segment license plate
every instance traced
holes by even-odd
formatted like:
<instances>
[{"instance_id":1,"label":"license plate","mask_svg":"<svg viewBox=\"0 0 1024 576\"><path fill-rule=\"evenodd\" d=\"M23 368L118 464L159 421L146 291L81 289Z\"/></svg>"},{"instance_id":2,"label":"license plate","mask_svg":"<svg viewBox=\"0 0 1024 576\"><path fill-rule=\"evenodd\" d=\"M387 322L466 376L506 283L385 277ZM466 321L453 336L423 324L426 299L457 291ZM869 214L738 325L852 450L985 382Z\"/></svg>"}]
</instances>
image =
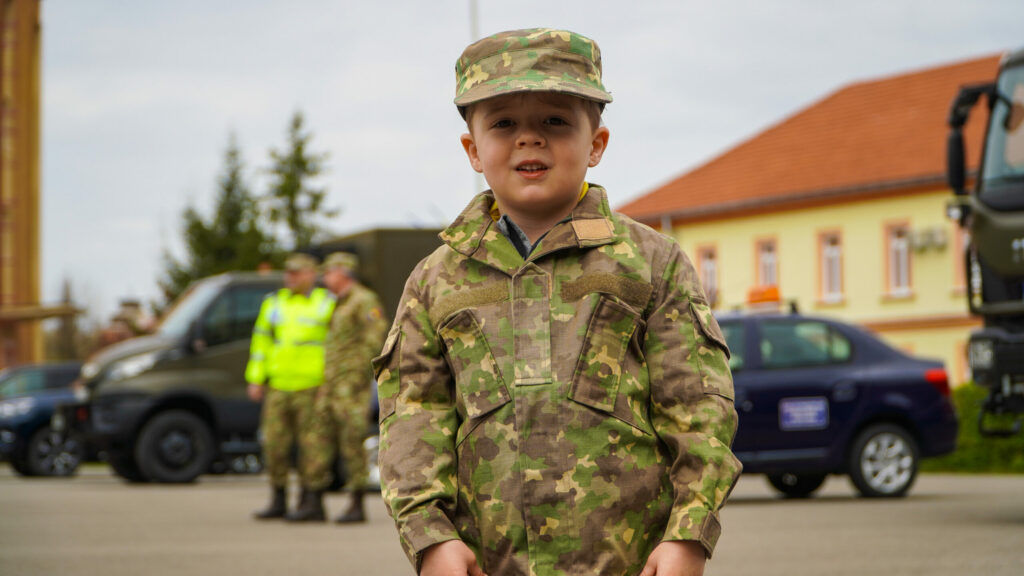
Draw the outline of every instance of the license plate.
<instances>
[{"instance_id":1,"label":"license plate","mask_svg":"<svg viewBox=\"0 0 1024 576\"><path fill-rule=\"evenodd\" d=\"M820 430L828 428L829 419L827 398L821 397L810 397L808 398L783 398L779 404L780 429L785 431L804 430Z\"/></svg>"}]
</instances>

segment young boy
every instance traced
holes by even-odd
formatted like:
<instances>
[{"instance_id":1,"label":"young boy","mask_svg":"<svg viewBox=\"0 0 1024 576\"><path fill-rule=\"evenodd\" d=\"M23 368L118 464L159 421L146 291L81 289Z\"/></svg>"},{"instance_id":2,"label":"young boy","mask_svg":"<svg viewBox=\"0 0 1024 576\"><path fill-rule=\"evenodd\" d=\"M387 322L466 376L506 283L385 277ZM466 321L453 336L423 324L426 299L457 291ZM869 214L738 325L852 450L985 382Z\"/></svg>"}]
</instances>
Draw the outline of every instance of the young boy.
<instances>
[{"instance_id":1,"label":"young boy","mask_svg":"<svg viewBox=\"0 0 1024 576\"><path fill-rule=\"evenodd\" d=\"M729 449L737 425L727 347L690 263L673 240L610 210L604 189L585 182L586 171L600 162L610 137L599 116L611 97L602 85L600 51L592 40L567 31L537 29L506 32L470 44L457 63L457 105L470 130L461 140L473 169L484 174L492 190L478 195L441 237L445 244L419 264L410 277L382 354L374 362L379 382L383 495L410 559L421 575L699 575L721 532L717 514L742 468Z\"/></svg>"}]
</instances>

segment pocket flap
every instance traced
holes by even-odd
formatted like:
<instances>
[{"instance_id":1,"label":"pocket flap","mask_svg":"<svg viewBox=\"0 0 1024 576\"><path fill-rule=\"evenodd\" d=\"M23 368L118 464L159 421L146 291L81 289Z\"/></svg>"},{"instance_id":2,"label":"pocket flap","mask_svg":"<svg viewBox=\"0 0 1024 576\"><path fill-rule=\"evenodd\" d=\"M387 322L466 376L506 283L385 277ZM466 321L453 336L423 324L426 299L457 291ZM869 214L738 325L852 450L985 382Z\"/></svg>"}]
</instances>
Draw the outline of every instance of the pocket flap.
<instances>
[{"instance_id":1,"label":"pocket flap","mask_svg":"<svg viewBox=\"0 0 1024 576\"><path fill-rule=\"evenodd\" d=\"M455 379L456 389L469 419L478 418L509 402L511 398L495 358L484 335L471 311L464 310L451 317L438 328L438 333L443 340Z\"/></svg>"}]
</instances>

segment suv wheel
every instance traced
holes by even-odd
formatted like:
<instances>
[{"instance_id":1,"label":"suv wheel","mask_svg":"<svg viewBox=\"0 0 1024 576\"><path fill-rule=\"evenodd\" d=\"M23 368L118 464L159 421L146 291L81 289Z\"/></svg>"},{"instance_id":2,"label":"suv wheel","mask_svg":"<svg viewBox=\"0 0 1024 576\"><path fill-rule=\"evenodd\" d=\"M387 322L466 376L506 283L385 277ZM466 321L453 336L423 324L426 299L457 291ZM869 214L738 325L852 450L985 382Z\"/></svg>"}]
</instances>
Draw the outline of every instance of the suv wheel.
<instances>
[{"instance_id":1,"label":"suv wheel","mask_svg":"<svg viewBox=\"0 0 1024 576\"><path fill-rule=\"evenodd\" d=\"M859 492L866 497L900 497L905 495L917 477L919 454L916 442L902 427L890 424L881 424L869 427L859 434L853 445L849 461L849 472L851 480Z\"/></svg>"},{"instance_id":2,"label":"suv wheel","mask_svg":"<svg viewBox=\"0 0 1024 576\"><path fill-rule=\"evenodd\" d=\"M74 434L60 434L54 431L48 426L44 426L33 434L26 448L24 464L31 475L40 476L56 476L63 477L70 476L76 473L83 457L83 447L79 437Z\"/></svg>"},{"instance_id":3,"label":"suv wheel","mask_svg":"<svg viewBox=\"0 0 1024 576\"><path fill-rule=\"evenodd\" d=\"M16 473L21 476L34 476L27 467L25 461L24 449L21 453L15 453L11 455L10 464Z\"/></svg>"},{"instance_id":4,"label":"suv wheel","mask_svg":"<svg viewBox=\"0 0 1024 576\"><path fill-rule=\"evenodd\" d=\"M127 482L132 483L139 483L148 481L140 471L134 459L130 453L126 452L109 452L107 460L114 473Z\"/></svg>"},{"instance_id":5,"label":"suv wheel","mask_svg":"<svg viewBox=\"0 0 1024 576\"><path fill-rule=\"evenodd\" d=\"M777 490L785 496L789 498L806 498L812 494L821 487L826 478L826 474L804 474L782 473L780 474L771 474L767 475L768 482Z\"/></svg>"},{"instance_id":6,"label":"suv wheel","mask_svg":"<svg viewBox=\"0 0 1024 576\"><path fill-rule=\"evenodd\" d=\"M135 459L143 476L157 482L170 483L186 483L191 482L208 469L214 454L214 441L208 425L201 419L190 412L178 410L172 410L157 414L144 425L138 438L135 449Z\"/></svg>"}]
</instances>

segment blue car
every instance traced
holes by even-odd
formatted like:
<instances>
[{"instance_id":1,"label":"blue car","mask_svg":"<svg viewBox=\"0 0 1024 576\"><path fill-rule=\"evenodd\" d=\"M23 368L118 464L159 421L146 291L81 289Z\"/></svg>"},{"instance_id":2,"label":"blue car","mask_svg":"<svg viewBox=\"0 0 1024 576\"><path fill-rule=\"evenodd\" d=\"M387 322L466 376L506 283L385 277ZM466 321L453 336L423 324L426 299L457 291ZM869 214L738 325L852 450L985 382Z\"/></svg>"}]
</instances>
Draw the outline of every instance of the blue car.
<instances>
[{"instance_id":1,"label":"blue car","mask_svg":"<svg viewBox=\"0 0 1024 576\"><path fill-rule=\"evenodd\" d=\"M22 365L0 371L0 459L8 460L15 471L24 476L68 476L74 474L82 460L87 456L86 447L77 435L62 436L51 431L50 423L57 405L74 402L72 386L81 369L80 363Z\"/></svg>"},{"instance_id":2,"label":"blue car","mask_svg":"<svg viewBox=\"0 0 1024 576\"><path fill-rule=\"evenodd\" d=\"M893 348L859 327L829 319L791 314L749 314L731 313L717 316L730 349L739 425L733 448L747 473L765 473L771 485L787 497L807 497L820 487L829 474L848 474L857 490L865 497L898 497L906 494L916 478L920 459L946 454L955 450L959 421L951 401L947 374L941 362L913 358Z\"/></svg>"}]
</instances>

